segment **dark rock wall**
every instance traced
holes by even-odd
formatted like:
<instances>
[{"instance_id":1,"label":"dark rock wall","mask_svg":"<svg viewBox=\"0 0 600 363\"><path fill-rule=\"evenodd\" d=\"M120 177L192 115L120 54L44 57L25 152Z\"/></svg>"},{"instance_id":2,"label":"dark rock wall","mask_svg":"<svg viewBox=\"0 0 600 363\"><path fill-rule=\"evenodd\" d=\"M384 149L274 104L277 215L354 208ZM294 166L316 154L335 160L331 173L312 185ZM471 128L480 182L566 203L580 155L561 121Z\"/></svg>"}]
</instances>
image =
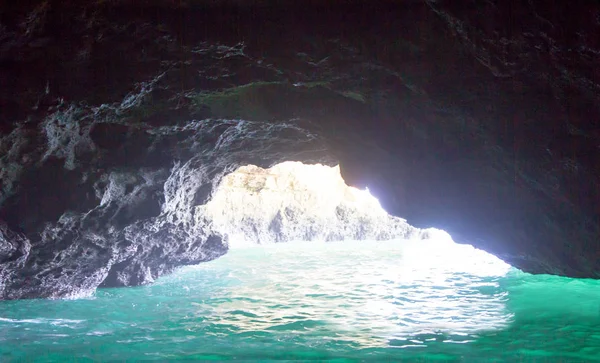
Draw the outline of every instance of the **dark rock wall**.
<instances>
[{"instance_id":1,"label":"dark rock wall","mask_svg":"<svg viewBox=\"0 0 600 363\"><path fill-rule=\"evenodd\" d=\"M371 189L388 211L419 227L443 227L458 241L484 248L525 271L595 278L600 270L598 161L600 100L600 11L593 1L575 1L563 6L544 2L412 1L399 3L390 1L279 2L268 6L264 2L106 1L31 1L5 3L0 12L0 219L0 299L73 296L93 290L97 285L118 286L146 283L178 266L216 258L227 250L220 237L193 207L205 203L221 176L245 163L266 167L285 160L339 164L348 184Z\"/></svg>"}]
</instances>

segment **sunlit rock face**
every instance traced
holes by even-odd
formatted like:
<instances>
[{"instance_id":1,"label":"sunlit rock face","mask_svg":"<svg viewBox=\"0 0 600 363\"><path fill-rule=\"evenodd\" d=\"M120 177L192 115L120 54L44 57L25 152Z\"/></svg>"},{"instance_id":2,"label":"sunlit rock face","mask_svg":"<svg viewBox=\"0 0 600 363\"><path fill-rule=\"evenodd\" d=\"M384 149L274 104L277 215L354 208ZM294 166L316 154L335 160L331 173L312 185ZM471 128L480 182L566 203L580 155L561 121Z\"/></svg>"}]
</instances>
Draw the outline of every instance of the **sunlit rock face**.
<instances>
[{"instance_id":1,"label":"sunlit rock face","mask_svg":"<svg viewBox=\"0 0 600 363\"><path fill-rule=\"evenodd\" d=\"M266 169L253 166L243 166L223 178L210 201L206 205L198 207L204 216L212 221L214 227L229 237L230 244L263 244L292 241L386 240L404 238L419 237L423 232L407 224L405 220L388 215L381 207L378 201L367 192L346 185L339 172L339 167L330 167L322 165L306 165L296 162L285 162Z\"/></svg>"},{"instance_id":2,"label":"sunlit rock face","mask_svg":"<svg viewBox=\"0 0 600 363\"><path fill-rule=\"evenodd\" d=\"M1 298L77 296L98 287L144 284L180 265L206 261L227 252L222 236L199 214L223 176L249 163L265 169L285 160L338 165L346 183L363 191L367 186L386 211L419 228L434 227L448 231L454 239L489 251L524 271L596 278L600 269L600 176L598 172L600 136L599 9L595 1L552 3L541 1L514 2L386 1L291 1L267 7L260 1L191 2L163 0L145 1L11 1L0 15L0 219L4 224L0 252Z\"/></svg>"}]
</instances>

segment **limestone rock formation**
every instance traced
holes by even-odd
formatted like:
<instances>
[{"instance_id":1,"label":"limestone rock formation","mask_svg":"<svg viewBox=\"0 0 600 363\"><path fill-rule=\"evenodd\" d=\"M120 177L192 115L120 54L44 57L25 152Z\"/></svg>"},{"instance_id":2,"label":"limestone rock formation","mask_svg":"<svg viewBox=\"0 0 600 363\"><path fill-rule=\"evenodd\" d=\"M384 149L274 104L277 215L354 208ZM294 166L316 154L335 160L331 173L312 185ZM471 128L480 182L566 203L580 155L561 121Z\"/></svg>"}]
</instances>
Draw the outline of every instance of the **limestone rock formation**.
<instances>
[{"instance_id":1,"label":"limestone rock formation","mask_svg":"<svg viewBox=\"0 0 600 363\"><path fill-rule=\"evenodd\" d=\"M403 219L391 216L382 209L378 201L367 192L346 185L340 174L339 166L331 167L320 165L306 165L296 162L284 162L267 169L251 166L243 166L224 177L208 203L198 207L199 213L209 219L215 229L228 236L229 243L248 244L264 244L293 241L387 240L401 238L421 238L421 231L411 226Z\"/></svg>"}]
</instances>

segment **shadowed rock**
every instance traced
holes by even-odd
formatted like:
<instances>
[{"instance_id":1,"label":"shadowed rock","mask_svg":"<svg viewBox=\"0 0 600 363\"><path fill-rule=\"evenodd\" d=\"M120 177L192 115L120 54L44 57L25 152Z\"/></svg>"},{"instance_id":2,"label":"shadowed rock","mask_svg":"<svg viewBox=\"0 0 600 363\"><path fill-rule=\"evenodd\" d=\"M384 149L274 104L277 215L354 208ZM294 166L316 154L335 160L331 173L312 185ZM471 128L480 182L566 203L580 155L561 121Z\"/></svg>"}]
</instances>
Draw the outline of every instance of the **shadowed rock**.
<instances>
[{"instance_id":1,"label":"shadowed rock","mask_svg":"<svg viewBox=\"0 0 600 363\"><path fill-rule=\"evenodd\" d=\"M207 261L226 252L226 239L209 224L197 207L207 202L223 176L248 163L265 169L286 160L338 165L346 184L360 188L368 187L386 211L417 227L436 227L448 231L456 240L487 250L526 272L597 278L600 271L600 175L597 166L600 137L600 80L599 7L591 1L574 1L565 6L536 1L517 3L425 1L402 2L384 1L291 2L268 8L261 2L219 2L219 6L157 0L144 2L32 1L10 3L0 18L0 219L4 221L0 242L0 299L77 296L100 286L121 286L146 283L180 265ZM281 231L282 213L272 229Z\"/></svg>"}]
</instances>

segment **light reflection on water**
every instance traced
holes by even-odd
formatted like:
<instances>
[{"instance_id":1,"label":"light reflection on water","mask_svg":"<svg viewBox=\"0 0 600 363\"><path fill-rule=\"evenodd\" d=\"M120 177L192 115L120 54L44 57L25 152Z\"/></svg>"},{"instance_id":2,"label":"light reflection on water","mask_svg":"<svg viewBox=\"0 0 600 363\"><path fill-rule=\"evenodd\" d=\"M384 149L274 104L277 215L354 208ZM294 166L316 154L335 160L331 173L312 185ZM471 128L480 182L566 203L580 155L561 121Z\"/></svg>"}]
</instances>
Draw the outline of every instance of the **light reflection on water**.
<instances>
[{"instance_id":1,"label":"light reflection on water","mask_svg":"<svg viewBox=\"0 0 600 363\"><path fill-rule=\"evenodd\" d=\"M376 361L539 362L557 361L580 362L598 361L600 354L600 281L571 279L554 276L524 274L469 246L454 246L447 238L423 241L349 242L323 244L310 242L265 246L235 250L219 260L184 269L149 286L99 290L93 298L74 300L36 300L0 302L0 362L60 362L78 360L107 361L150 360L172 361L176 359L278 362L282 360L334 360L338 362Z\"/></svg>"},{"instance_id":2,"label":"light reflection on water","mask_svg":"<svg viewBox=\"0 0 600 363\"><path fill-rule=\"evenodd\" d=\"M225 268L231 284L216 299L224 299L217 305L212 300L197 306L208 313L207 320L214 324L227 325L238 331L255 331L283 329L299 332L327 330L336 332L336 338L351 341L364 347L386 347L391 341L422 345L427 339L438 339L441 334L451 341L462 342L472 341L474 333L504 328L510 323L512 316L506 308L507 293L499 288L499 279L507 273L510 267L494 257L468 246L455 245L446 241L388 241L384 242L348 242L326 243L310 242L311 248L304 242L232 250L226 260L186 269L197 274L204 269Z\"/></svg>"}]
</instances>

